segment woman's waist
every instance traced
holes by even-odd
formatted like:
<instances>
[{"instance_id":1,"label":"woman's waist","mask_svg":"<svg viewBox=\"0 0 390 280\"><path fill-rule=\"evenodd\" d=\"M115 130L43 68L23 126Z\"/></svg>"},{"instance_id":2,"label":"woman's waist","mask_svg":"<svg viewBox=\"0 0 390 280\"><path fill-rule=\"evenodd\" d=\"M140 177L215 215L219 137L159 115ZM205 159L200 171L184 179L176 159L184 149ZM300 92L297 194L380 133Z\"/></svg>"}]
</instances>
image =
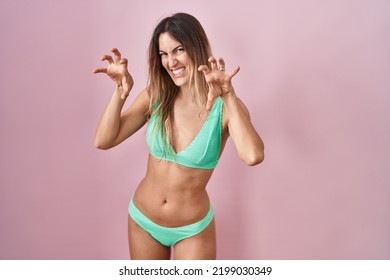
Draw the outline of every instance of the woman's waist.
<instances>
[{"instance_id":1,"label":"woman's waist","mask_svg":"<svg viewBox=\"0 0 390 280\"><path fill-rule=\"evenodd\" d=\"M152 185L144 180L140 184L132 198L136 206L143 214L156 223L163 226L175 227L193 223L199 221L206 215L210 208L210 203L208 195L204 188L192 188L188 189L176 187L168 186L164 184L154 184Z\"/></svg>"}]
</instances>

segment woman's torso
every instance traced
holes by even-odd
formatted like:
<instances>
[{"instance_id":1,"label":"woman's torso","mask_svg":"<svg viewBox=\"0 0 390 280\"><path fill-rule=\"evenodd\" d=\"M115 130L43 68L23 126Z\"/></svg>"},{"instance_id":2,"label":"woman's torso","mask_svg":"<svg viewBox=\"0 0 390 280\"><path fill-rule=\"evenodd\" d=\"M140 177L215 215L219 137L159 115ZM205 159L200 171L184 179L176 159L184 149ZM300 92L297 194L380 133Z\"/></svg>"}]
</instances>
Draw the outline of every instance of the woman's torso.
<instances>
[{"instance_id":1,"label":"woman's torso","mask_svg":"<svg viewBox=\"0 0 390 280\"><path fill-rule=\"evenodd\" d=\"M156 223L164 226L175 227L193 223L202 219L208 212L210 205L209 197L206 191L206 186L213 172L213 168L204 169L188 167L176 162L165 160L149 154L147 169L146 175L139 185L134 196L134 201L137 207L149 218ZM184 131L180 136L181 140L181 147L176 146L176 151L181 151L191 144L193 140L203 128L206 120L209 121L208 116L203 119L187 118L183 113L175 111L175 115L180 121L176 128L179 132ZM228 137L227 124L226 116L221 112L220 151L218 151L218 158L222 152ZM188 127L180 127L180 123L186 124ZM192 135L188 132L192 130Z\"/></svg>"}]
</instances>

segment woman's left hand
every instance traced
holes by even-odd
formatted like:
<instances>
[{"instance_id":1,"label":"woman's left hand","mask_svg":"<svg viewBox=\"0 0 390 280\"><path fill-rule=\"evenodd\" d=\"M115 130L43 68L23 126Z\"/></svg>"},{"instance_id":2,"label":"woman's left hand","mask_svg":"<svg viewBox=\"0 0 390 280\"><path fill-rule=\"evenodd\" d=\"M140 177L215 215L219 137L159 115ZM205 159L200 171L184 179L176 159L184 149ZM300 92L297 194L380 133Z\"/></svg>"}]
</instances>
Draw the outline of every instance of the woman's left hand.
<instances>
[{"instance_id":1,"label":"woman's left hand","mask_svg":"<svg viewBox=\"0 0 390 280\"><path fill-rule=\"evenodd\" d=\"M209 88L208 96L206 106L206 110L210 111L217 97L226 94L231 91L232 91L233 87L231 81L233 76L234 76L240 71L240 67L235 68L232 72L229 73L225 71L225 63L222 58L216 59L212 56L208 60L211 65L211 70L207 65L203 65L199 66L198 70L203 72L207 83Z\"/></svg>"}]
</instances>

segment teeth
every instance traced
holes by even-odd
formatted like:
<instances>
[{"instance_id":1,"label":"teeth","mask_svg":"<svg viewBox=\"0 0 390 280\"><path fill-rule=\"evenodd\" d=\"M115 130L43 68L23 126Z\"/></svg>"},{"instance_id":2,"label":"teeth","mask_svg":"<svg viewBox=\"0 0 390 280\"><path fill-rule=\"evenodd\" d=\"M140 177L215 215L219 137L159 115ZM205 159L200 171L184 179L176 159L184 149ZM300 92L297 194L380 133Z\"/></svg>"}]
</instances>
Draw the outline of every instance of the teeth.
<instances>
[{"instance_id":1,"label":"teeth","mask_svg":"<svg viewBox=\"0 0 390 280\"><path fill-rule=\"evenodd\" d=\"M185 68L182 68L173 70L172 71L175 76L177 76L184 72Z\"/></svg>"}]
</instances>

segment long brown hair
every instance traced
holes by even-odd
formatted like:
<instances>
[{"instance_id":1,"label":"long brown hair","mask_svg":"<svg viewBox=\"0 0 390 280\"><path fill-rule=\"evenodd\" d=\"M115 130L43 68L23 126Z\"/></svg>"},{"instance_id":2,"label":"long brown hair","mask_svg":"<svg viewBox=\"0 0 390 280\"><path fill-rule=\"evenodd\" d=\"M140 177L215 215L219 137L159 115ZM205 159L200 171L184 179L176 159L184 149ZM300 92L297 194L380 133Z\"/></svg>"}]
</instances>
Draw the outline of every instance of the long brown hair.
<instances>
[{"instance_id":1,"label":"long brown hair","mask_svg":"<svg viewBox=\"0 0 390 280\"><path fill-rule=\"evenodd\" d=\"M195 94L196 99L200 104L205 105L207 98L208 86L204 78L203 73L196 69L201 65L208 65L208 59L212 54L210 44L206 34L200 22L194 16L184 13L177 13L160 21L154 31L149 45L148 54L149 63L148 92L150 96L150 101L148 115L155 114L159 116L156 129L160 132L165 145L164 151L169 150L169 145L172 134L172 130L171 117L175 98L179 91L179 87L175 85L173 81L163 66L161 60L159 45L159 38L162 33L167 33L180 43L184 48L190 59L190 72L189 87Z\"/></svg>"}]
</instances>

